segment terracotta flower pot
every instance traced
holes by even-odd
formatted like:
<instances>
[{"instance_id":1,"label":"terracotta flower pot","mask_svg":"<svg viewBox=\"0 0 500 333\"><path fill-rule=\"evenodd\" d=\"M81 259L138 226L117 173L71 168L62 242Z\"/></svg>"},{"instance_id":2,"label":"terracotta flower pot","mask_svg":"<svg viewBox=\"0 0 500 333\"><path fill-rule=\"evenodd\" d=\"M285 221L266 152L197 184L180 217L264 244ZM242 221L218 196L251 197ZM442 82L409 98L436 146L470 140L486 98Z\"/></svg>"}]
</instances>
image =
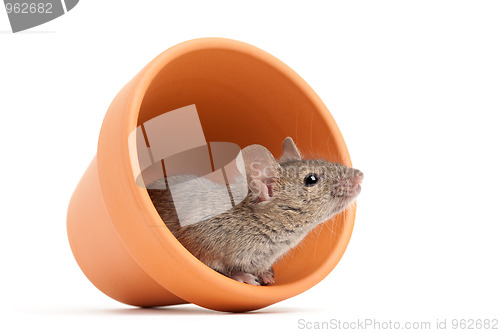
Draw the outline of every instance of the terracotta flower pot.
<instances>
[{"instance_id":1,"label":"terracotta flower pot","mask_svg":"<svg viewBox=\"0 0 500 333\"><path fill-rule=\"evenodd\" d=\"M67 219L68 236L74 256L82 270L91 282L106 295L126 304L146 307L170 305L190 302L206 308L222 311L247 311L261 308L296 295L314 286L333 270L345 251L353 229L355 208L327 222L328 226L312 231L298 248L294 249L275 265L276 283L269 286L254 286L235 281L218 273L205 265L187 251L168 230L155 209L145 188L137 185L131 160L135 148L129 149L129 135L143 123L167 111L195 104L206 138L210 142L231 142L243 147L256 143L264 145L276 156L280 155L281 142L287 136L293 137L300 149L307 155L323 156L350 166L350 159L342 136L332 116L320 99L304 80L282 62L256 47L232 40L213 38L204 38L186 42L170 48L153 60L121 90L111 104L103 122L96 155L78 185L70 201Z\"/></svg>"}]
</instances>

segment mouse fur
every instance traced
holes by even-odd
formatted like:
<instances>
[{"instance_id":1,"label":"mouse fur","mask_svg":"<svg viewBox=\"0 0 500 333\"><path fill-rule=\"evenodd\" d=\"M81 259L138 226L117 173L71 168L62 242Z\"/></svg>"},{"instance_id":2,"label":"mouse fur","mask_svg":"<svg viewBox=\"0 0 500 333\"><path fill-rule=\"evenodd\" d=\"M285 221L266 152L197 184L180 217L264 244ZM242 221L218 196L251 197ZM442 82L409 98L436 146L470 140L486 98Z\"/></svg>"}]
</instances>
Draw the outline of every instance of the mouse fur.
<instances>
[{"instance_id":1,"label":"mouse fur","mask_svg":"<svg viewBox=\"0 0 500 333\"><path fill-rule=\"evenodd\" d=\"M310 160L303 159L293 140L288 137L283 141L281 158L277 161L266 148L260 145L252 145L244 148L242 152L248 183L248 195L238 204L223 213L203 220L204 215L210 212L192 210L199 222L181 226L168 188L163 190L150 187L148 191L154 205L165 224L182 245L203 263L222 274L244 283L256 285L266 285L274 282L274 272L271 266L297 244L315 227L348 207L356 198L360 192L363 175L361 171L336 163L318 159ZM193 183L193 191L204 191L207 200L219 190L225 190L227 186L213 183L202 178ZM189 192L179 200L176 196L176 203L192 207L197 206ZM197 177L190 175L178 175L169 177L169 182L192 180Z\"/></svg>"}]
</instances>

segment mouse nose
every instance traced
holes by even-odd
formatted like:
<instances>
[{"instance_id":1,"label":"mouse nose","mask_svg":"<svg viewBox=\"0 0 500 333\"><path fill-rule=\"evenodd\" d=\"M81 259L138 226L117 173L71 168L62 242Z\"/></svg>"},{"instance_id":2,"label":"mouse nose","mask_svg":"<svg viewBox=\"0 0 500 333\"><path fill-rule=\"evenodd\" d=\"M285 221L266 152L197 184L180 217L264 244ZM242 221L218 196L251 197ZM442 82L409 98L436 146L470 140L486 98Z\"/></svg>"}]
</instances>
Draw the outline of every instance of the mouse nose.
<instances>
[{"instance_id":1,"label":"mouse nose","mask_svg":"<svg viewBox=\"0 0 500 333\"><path fill-rule=\"evenodd\" d=\"M359 170L358 169L354 169L354 182L357 184L361 184L363 180L364 176L364 174Z\"/></svg>"}]
</instances>

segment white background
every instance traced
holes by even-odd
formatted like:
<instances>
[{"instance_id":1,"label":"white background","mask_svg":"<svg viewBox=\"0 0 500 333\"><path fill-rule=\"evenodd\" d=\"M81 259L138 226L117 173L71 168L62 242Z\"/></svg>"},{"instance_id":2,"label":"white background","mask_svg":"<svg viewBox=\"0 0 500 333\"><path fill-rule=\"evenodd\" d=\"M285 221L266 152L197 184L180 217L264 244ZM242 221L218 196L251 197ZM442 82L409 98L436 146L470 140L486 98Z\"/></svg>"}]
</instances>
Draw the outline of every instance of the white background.
<instances>
[{"instance_id":1,"label":"white background","mask_svg":"<svg viewBox=\"0 0 500 333\"><path fill-rule=\"evenodd\" d=\"M12 34L4 9L0 9L1 210L0 254L1 258L0 327L2 331L101 332L166 332L183 329L190 331L300 331L299 320L314 321L373 319L381 321L429 321L459 319L500 319L499 224L500 159L499 155L500 73L500 2L494 1L106 1L82 0L72 11L58 19L20 34ZM120 304L101 293L84 277L71 254L66 235L65 216L70 195L96 151L99 129L108 105L119 89L156 55L181 41L206 36L229 37L258 46L287 63L313 87L333 114L346 140L354 165L365 172L365 184L358 202L358 213L352 239L342 261L325 280L304 294L249 314L224 314L189 305L158 309L136 309Z\"/></svg>"}]
</instances>

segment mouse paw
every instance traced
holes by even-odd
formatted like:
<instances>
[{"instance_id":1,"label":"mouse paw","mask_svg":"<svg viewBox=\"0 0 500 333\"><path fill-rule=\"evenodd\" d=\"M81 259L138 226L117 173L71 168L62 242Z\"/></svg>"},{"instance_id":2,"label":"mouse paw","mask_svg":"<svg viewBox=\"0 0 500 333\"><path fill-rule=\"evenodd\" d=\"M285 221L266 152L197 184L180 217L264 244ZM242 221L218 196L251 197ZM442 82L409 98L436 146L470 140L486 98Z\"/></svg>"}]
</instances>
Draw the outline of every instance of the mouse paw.
<instances>
[{"instance_id":1,"label":"mouse paw","mask_svg":"<svg viewBox=\"0 0 500 333\"><path fill-rule=\"evenodd\" d=\"M259 283L259 278L252 274L240 271L235 271L228 276L232 278L233 279L247 284L254 285L261 285L260 281Z\"/></svg>"},{"instance_id":2,"label":"mouse paw","mask_svg":"<svg viewBox=\"0 0 500 333\"><path fill-rule=\"evenodd\" d=\"M264 285L263 286L271 284L275 282L274 277L274 271L272 267L265 272L259 275L258 278L260 285Z\"/></svg>"}]
</instances>

